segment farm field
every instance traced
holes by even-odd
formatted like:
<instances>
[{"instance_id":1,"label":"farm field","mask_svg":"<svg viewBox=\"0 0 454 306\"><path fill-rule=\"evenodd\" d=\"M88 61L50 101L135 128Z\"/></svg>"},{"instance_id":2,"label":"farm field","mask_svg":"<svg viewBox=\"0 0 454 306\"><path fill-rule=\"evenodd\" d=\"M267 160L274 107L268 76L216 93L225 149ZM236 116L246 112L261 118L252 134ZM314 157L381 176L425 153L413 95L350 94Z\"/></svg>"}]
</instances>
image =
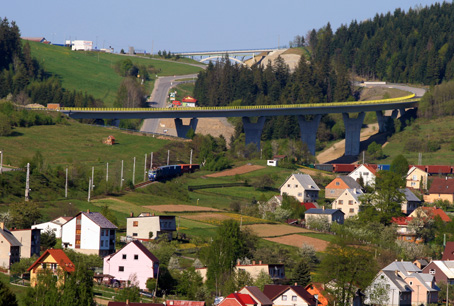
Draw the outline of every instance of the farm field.
<instances>
[{"instance_id":1,"label":"farm field","mask_svg":"<svg viewBox=\"0 0 454 306\"><path fill-rule=\"evenodd\" d=\"M244 166L237 167L233 169L230 169L215 173L207 175L205 176L210 177L221 177L238 175L243 174L257 170L265 168L264 166L258 165L242 165Z\"/></svg>"},{"instance_id":2,"label":"farm field","mask_svg":"<svg viewBox=\"0 0 454 306\"><path fill-rule=\"evenodd\" d=\"M202 222L215 225L220 225L223 221L231 219L235 220L240 223L244 225L249 224L261 224L272 223L272 221L257 218L233 213L198 213L196 214L190 214L182 216L182 217L190 220Z\"/></svg>"},{"instance_id":3,"label":"farm field","mask_svg":"<svg viewBox=\"0 0 454 306\"><path fill-rule=\"evenodd\" d=\"M254 232L257 236L262 237L271 237L282 236L297 233L308 233L313 231L311 231L303 228L292 226L281 224L254 224L245 226Z\"/></svg>"},{"instance_id":4,"label":"farm field","mask_svg":"<svg viewBox=\"0 0 454 306\"><path fill-rule=\"evenodd\" d=\"M107 53L99 52L94 52L72 51L68 48L59 46L48 45L34 42L29 42L32 54L44 68L48 72L58 77L62 82L63 87L68 90L81 90L98 98L104 101L106 107L113 106L116 97L117 91L122 79L114 70L115 63L126 58L130 59L135 64L152 66L158 71L157 76L180 75L198 73L202 68L176 62L157 60L149 58ZM147 92L150 95L153 88L154 80L146 82Z\"/></svg>"},{"instance_id":5,"label":"farm field","mask_svg":"<svg viewBox=\"0 0 454 306\"><path fill-rule=\"evenodd\" d=\"M146 206L142 207L153 211L170 213L177 212L198 212L219 211L218 209L207 207L188 205L156 205L152 206Z\"/></svg>"},{"instance_id":6,"label":"farm field","mask_svg":"<svg viewBox=\"0 0 454 306\"><path fill-rule=\"evenodd\" d=\"M317 252L321 252L325 251L326 247L328 246L328 242L326 241L311 237L296 234L292 234L292 235L270 238L264 238L265 240L277 243L301 248L304 243L305 243L314 247Z\"/></svg>"}]
</instances>

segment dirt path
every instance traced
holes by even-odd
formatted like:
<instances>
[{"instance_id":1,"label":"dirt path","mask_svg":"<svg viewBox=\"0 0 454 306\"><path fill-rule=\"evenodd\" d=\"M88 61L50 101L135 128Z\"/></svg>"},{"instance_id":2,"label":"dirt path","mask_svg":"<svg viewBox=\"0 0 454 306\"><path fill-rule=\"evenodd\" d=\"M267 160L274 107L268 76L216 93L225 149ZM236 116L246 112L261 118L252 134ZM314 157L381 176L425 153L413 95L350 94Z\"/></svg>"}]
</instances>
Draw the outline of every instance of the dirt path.
<instances>
[{"instance_id":1,"label":"dirt path","mask_svg":"<svg viewBox=\"0 0 454 306\"><path fill-rule=\"evenodd\" d=\"M237 167L232 169L226 170L212 174L206 175L206 177L216 177L233 176L238 174L242 174L265 168L264 166L256 165L242 165L244 166Z\"/></svg>"}]
</instances>

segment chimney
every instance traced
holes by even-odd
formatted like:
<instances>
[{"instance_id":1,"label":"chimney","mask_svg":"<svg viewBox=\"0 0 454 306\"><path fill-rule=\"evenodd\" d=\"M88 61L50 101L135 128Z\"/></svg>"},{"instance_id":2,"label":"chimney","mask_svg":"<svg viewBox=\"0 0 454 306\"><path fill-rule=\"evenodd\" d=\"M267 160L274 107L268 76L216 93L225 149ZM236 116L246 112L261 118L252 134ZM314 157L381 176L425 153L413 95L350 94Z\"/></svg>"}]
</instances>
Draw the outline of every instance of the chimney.
<instances>
[{"instance_id":1,"label":"chimney","mask_svg":"<svg viewBox=\"0 0 454 306\"><path fill-rule=\"evenodd\" d=\"M323 204L322 208L324 212L325 209L325 206Z\"/></svg>"},{"instance_id":2,"label":"chimney","mask_svg":"<svg viewBox=\"0 0 454 306\"><path fill-rule=\"evenodd\" d=\"M130 215L130 217L133 217L133 212L131 210Z\"/></svg>"},{"instance_id":3,"label":"chimney","mask_svg":"<svg viewBox=\"0 0 454 306\"><path fill-rule=\"evenodd\" d=\"M153 213L152 216L155 216L155 213Z\"/></svg>"},{"instance_id":4,"label":"chimney","mask_svg":"<svg viewBox=\"0 0 454 306\"><path fill-rule=\"evenodd\" d=\"M259 261L260 266L262 263L262 261Z\"/></svg>"},{"instance_id":5,"label":"chimney","mask_svg":"<svg viewBox=\"0 0 454 306\"><path fill-rule=\"evenodd\" d=\"M90 209L87 209L87 213L90 213Z\"/></svg>"},{"instance_id":6,"label":"chimney","mask_svg":"<svg viewBox=\"0 0 454 306\"><path fill-rule=\"evenodd\" d=\"M0 222L0 229L2 229L3 231L4 227L4 222Z\"/></svg>"},{"instance_id":7,"label":"chimney","mask_svg":"<svg viewBox=\"0 0 454 306\"><path fill-rule=\"evenodd\" d=\"M298 283L296 282L295 281L294 286L298 286Z\"/></svg>"},{"instance_id":8,"label":"chimney","mask_svg":"<svg viewBox=\"0 0 454 306\"><path fill-rule=\"evenodd\" d=\"M126 305L129 305L129 299L126 299Z\"/></svg>"},{"instance_id":9,"label":"chimney","mask_svg":"<svg viewBox=\"0 0 454 306\"><path fill-rule=\"evenodd\" d=\"M251 263L254 265L256 265L256 262L254 261Z\"/></svg>"},{"instance_id":10,"label":"chimney","mask_svg":"<svg viewBox=\"0 0 454 306\"><path fill-rule=\"evenodd\" d=\"M237 260L237 266L240 266L241 265L241 261L239 260Z\"/></svg>"},{"instance_id":11,"label":"chimney","mask_svg":"<svg viewBox=\"0 0 454 306\"><path fill-rule=\"evenodd\" d=\"M395 270L395 275L398 276L399 275L399 271L397 270Z\"/></svg>"},{"instance_id":12,"label":"chimney","mask_svg":"<svg viewBox=\"0 0 454 306\"><path fill-rule=\"evenodd\" d=\"M353 190L354 194L356 194L357 193L357 189L355 187Z\"/></svg>"}]
</instances>

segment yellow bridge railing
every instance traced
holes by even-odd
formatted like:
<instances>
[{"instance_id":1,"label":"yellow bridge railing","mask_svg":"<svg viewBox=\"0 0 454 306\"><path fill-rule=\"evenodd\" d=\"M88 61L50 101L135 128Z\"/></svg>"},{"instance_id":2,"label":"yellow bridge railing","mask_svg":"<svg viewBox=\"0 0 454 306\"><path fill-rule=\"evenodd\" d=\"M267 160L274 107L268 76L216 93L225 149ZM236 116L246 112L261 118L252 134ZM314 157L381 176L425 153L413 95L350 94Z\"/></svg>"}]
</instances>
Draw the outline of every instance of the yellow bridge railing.
<instances>
[{"instance_id":1,"label":"yellow bridge railing","mask_svg":"<svg viewBox=\"0 0 454 306\"><path fill-rule=\"evenodd\" d=\"M69 111L87 111L94 112L92 111L113 112L146 112L167 111L171 112L186 111L202 111L225 110L248 110L271 109L280 109L303 108L328 107L345 106L350 106L391 103L400 102L416 102L420 100L419 98L415 98L415 94L411 94L403 97L386 99L363 101L341 102L323 103L301 104L268 105L242 106L205 107L187 107L165 108L111 108L67 107L61 107L54 110Z\"/></svg>"}]
</instances>

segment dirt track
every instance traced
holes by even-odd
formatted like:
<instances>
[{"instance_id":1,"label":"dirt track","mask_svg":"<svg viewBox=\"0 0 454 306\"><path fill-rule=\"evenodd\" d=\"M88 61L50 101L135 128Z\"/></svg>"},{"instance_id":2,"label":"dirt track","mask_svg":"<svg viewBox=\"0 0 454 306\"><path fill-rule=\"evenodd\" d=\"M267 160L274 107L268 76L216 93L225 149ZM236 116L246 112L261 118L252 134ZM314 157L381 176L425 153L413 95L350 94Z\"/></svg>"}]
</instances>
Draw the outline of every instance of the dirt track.
<instances>
[{"instance_id":1,"label":"dirt track","mask_svg":"<svg viewBox=\"0 0 454 306\"><path fill-rule=\"evenodd\" d=\"M163 212L174 212L193 211L218 211L220 210L208 207L197 206L187 205L173 205L169 204L171 205L160 205L144 206L144 208L154 211Z\"/></svg>"},{"instance_id":2,"label":"dirt track","mask_svg":"<svg viewBox=\"0 0 454 306\"><path fill-rule=\"evenodd\" d=\"M206 177L216 177L233 176L238 174L242 174L265 168L264 166L256 165L242 165L244 166L237 167L233 169L226 170L212 174L206 175Z\"/></svg>"}]
</instances>

